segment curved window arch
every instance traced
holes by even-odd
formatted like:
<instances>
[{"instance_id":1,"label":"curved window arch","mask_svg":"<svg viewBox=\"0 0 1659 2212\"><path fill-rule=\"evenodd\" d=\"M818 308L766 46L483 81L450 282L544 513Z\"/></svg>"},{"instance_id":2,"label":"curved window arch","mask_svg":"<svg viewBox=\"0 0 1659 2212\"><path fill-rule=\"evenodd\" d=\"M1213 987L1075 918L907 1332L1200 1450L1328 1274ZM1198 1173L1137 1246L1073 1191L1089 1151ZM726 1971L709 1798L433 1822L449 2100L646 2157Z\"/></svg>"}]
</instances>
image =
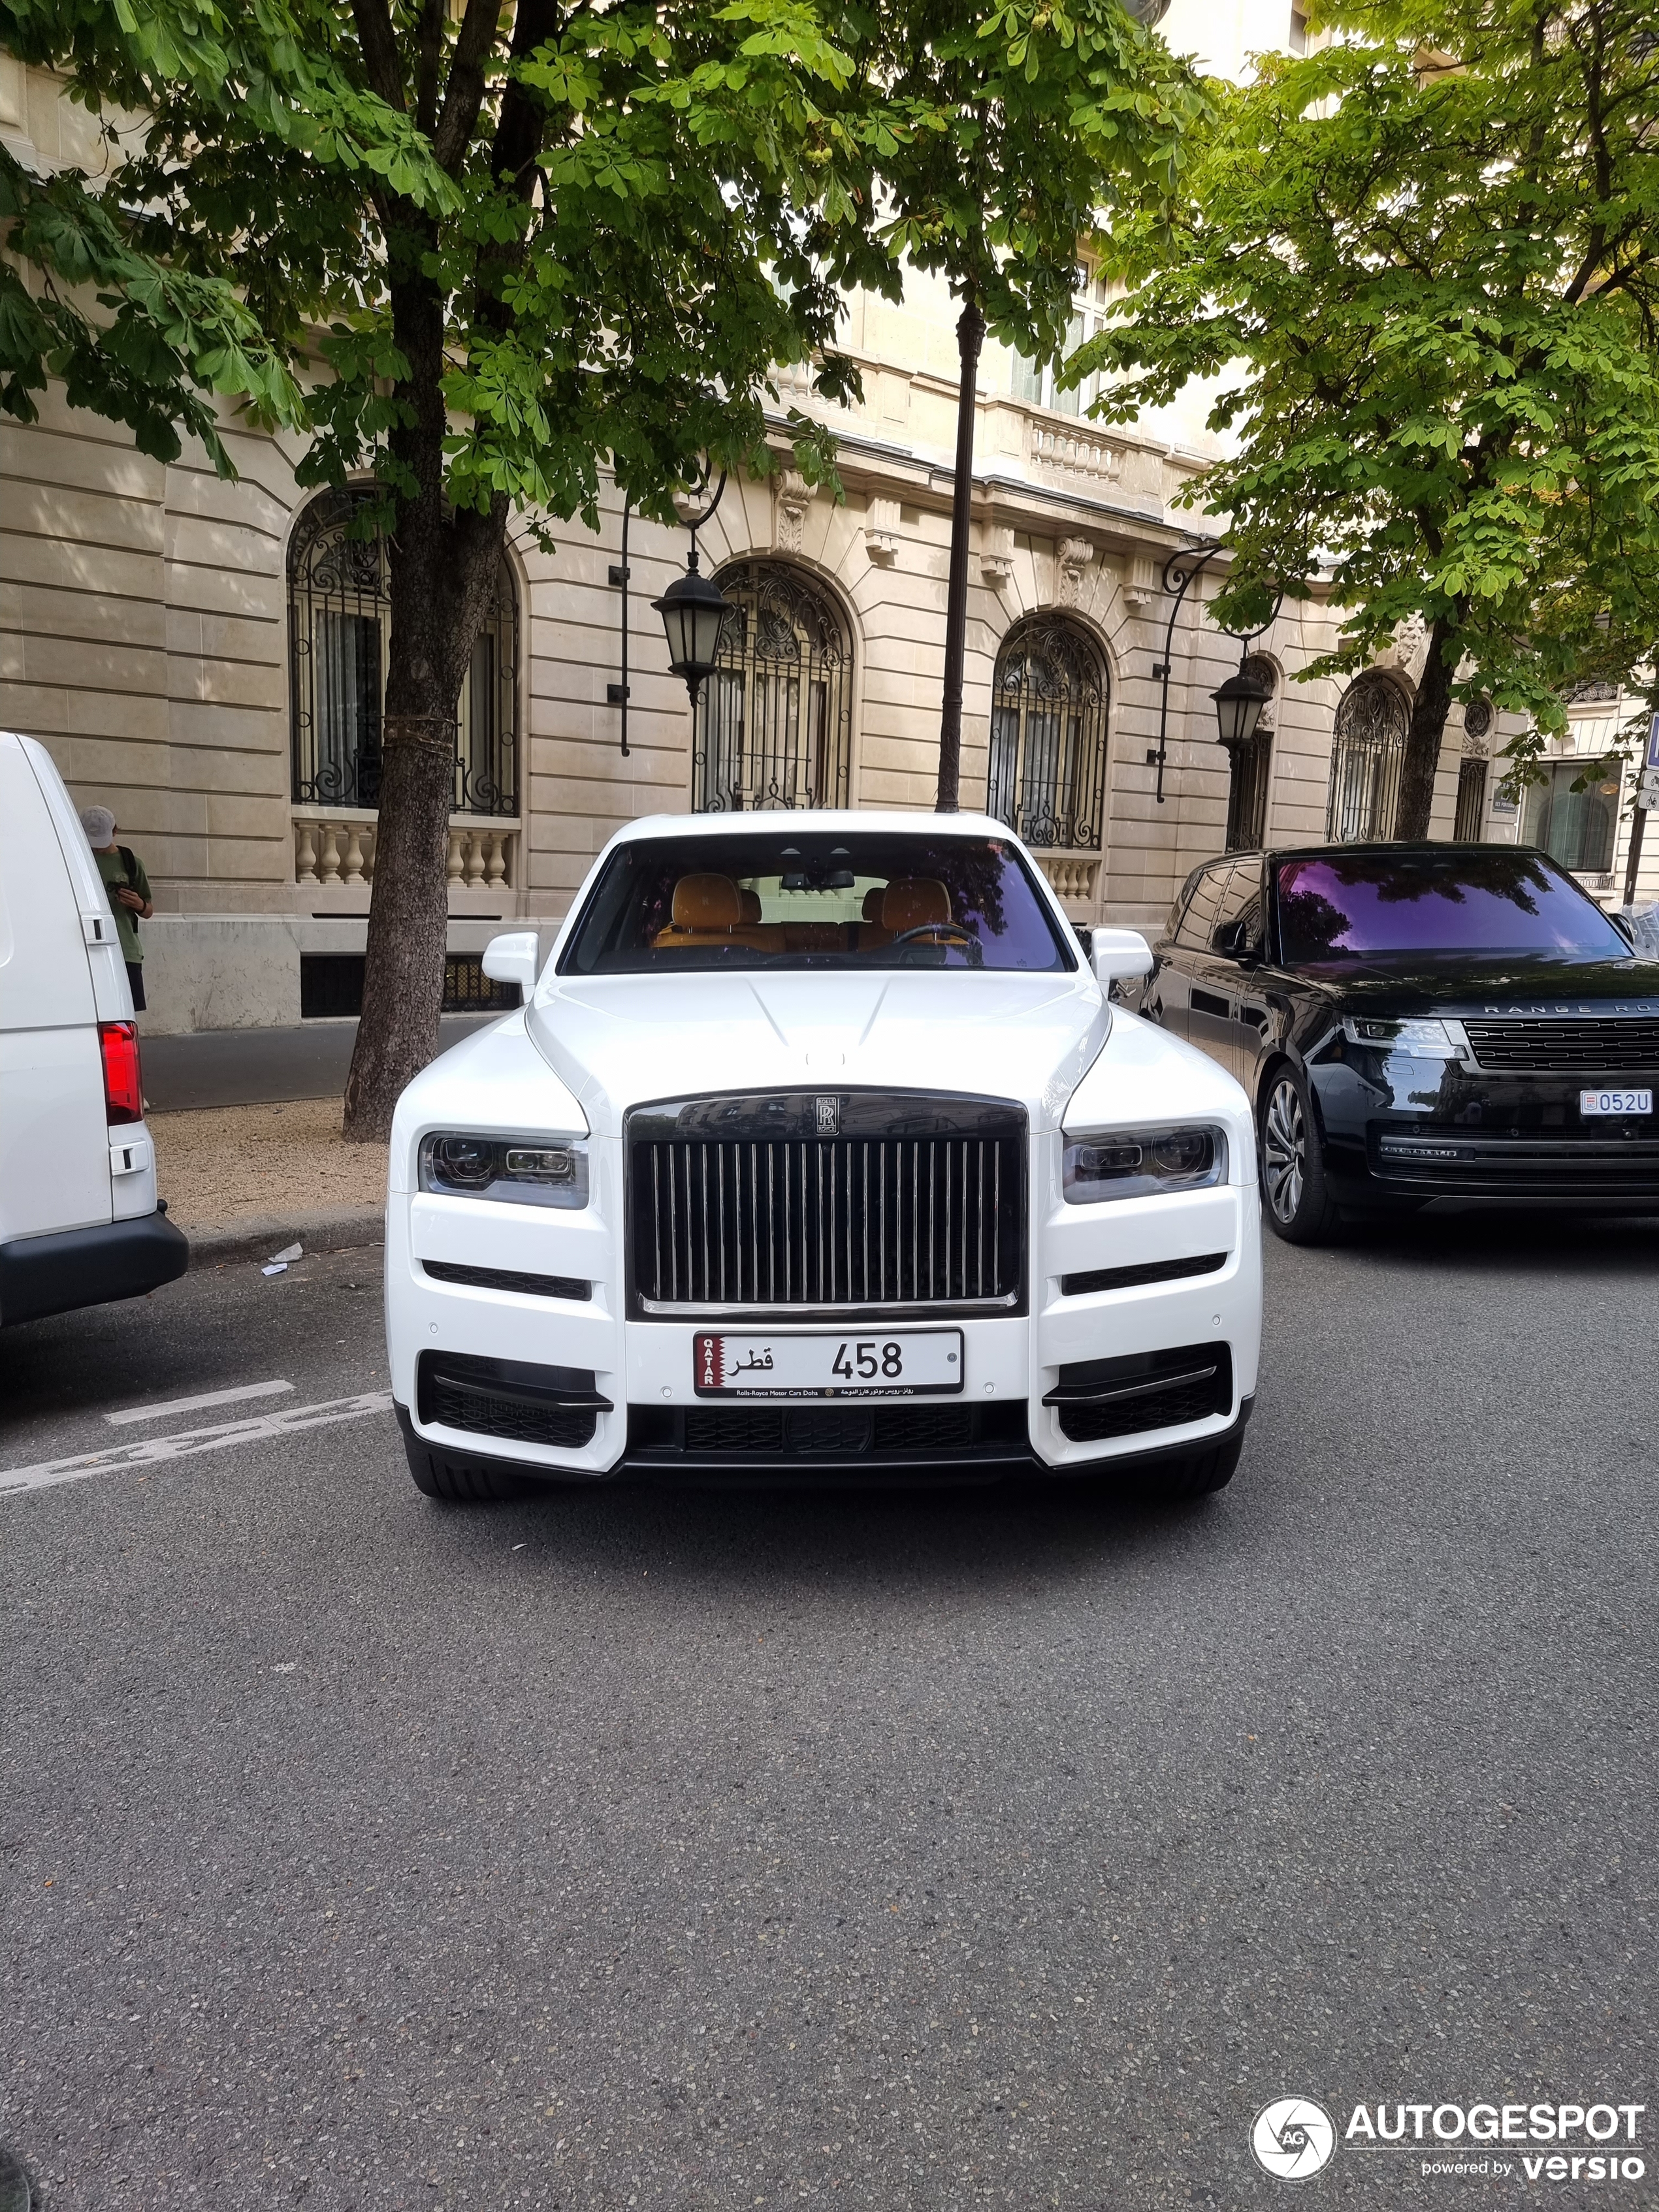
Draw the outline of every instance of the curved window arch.
<instances>
[{"instance_id":1,"label":"curved window arch","mask_svg":"<svg viewBox=\"0 0 1659 2212\"><path fill-rule=\"evenodd\" d=\"M291 789L296 805L375 808L380 792L383 705L391 626L389 568L384 533L363 533L363 520L378 495L365 488L324 492L303 509L290 539L288 564L291 690ZM455 812L494 817L517 815L518 594L510 562L502 555L495 591L462 687L455 726Z\"/></svg>"},{"instance_id":2,"label":"curved window arch","mask_svg":"<svg viewBox=\"0 0 1659 2212\"><path fill-rule=\"evenodd\" d=\"M850 626L830 592L789 563L757 558L729 564L716 578L732 608L722 622L718 665L702 687L695 726L693 807L711 811L844 807L849 803L854 652Z\"/></svg>"},{"instance_id":3,"label":"curved window arch","mask_svg":"<svg viewBox=\"0 0 1659 2212\"><path fill-rule=\"evenodd\" d=\"M1103 653L1085 629L1060 615L1038 615L1015 624L1002 642L994 678L987 810L1034 847L1099 850L1103 836L1109 675Z\"/></svg>"},{"instance_id":4,"label":"curved window arch","mask_svg":"<svg viewBox=\"0 0 1659 2212\"><path fill-rule=\"evenodd\" d=\"M1358 677L1343 696L1336 712L1328 808L1327 838L1333 842L1387 840L1394 836L1406 741L1409 726L1409 708L1404 693L1386 675L1370 671Z\"/></svg>"}]
</instances>

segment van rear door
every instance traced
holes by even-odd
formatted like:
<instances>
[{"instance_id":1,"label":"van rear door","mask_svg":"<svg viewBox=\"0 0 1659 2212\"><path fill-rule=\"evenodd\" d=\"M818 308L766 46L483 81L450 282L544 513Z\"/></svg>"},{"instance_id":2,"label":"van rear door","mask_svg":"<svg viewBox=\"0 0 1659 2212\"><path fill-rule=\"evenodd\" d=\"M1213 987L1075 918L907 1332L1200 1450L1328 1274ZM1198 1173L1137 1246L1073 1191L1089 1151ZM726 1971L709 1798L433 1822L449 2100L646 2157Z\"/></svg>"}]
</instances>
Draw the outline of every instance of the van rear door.
<instances>
[{"instance_id":1,"label":"van rear door","mask_svg":"<svg viewBox=\"0 0 1659 2212\"><path fill-rule=\"evenodd\" d=\"M106 969L119 952L86 943L95 919L82 919L87 891L67 858L23 739L0 732L0 1241L112 1222L113 1207L94 957ZM112 1018L121 1015L117 989L125 996L125 971L118 988L112 974L100 978Z\"/></svg>"}]
</instances>

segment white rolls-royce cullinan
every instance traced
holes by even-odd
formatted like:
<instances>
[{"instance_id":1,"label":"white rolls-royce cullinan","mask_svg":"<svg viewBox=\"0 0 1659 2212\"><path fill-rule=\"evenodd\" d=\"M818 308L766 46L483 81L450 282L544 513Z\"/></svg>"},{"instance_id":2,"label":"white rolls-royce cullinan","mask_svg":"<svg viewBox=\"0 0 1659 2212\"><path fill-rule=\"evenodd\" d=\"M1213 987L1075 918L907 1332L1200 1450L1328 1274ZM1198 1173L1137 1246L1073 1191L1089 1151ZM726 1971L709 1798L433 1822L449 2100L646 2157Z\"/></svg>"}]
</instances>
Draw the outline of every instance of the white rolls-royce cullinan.
<instances>
[{"instance_id":1,"label":"white rolls-royce cullinan","mask_svg":"<svg viewBox=\"0 0 1659 2212\"><path fill-rule=\"evenodd\" d=\"M1260 1219L1252 1115L1241 1087L1208 1057L1108 1000L1112 980L1147 972L1151 955L1133 932L1097 929L1089 954L1022 844L988 817L770 812L641 820L600 854L538 978L533 933L495 939L485 971L522 986L525 1006L443 1055L407 1088L394 1120L386 1242L386 1309L393 1390L416 1485L452 1501L505 1496L531 1477L913 1481L1103 1476L1184 1497L1218 1489L1234 1472L1255 1386L1261 1318Z\"/></svg>"}]
</instances>

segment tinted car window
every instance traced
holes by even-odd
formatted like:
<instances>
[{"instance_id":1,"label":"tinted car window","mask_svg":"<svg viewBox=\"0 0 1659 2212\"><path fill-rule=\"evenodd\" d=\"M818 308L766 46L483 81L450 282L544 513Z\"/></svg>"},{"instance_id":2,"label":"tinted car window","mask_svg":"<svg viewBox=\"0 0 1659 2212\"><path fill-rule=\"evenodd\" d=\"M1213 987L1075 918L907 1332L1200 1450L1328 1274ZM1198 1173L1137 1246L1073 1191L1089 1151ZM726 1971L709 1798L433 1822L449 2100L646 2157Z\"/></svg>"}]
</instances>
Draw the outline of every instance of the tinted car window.
<instances>
[{"instance_id":1,"label":"tinted car window","mask_svg":"<svg viewBox=\"0 0 1659 2212\"><path fill-rule=\"evenodd\" d=\"M1221 863L1205 869L1193 890L1175 934L1175 942L1180 946L1195 949L1207 949L1215 924L1223 886L1231 871L1230 864Z\"/></svg>"},{"instance_id":2,"label":"tinted car window","mask_svg":"<svg viewBox=\"0 0 1659 2212\"><path fill-rule=\"evenodd\" d=\"M1224 884L1212 929L1211 940L1212 945L1221 930L1241 919L1260 914L1261 870L1259 859L1237 864Z\"/></svg>"},{"instance_id":3,"label":"tinted car window","mask_svg":"<svg viewBox=\"0 0 1659 2212\"><path fill-rule=\"evenodd\" d=\"M1074 969L1076 954L1057 929L1019 854L1004 840L928 834L803 834L780 815L777 832L633 840L617 848L587 899L560 963L560 973L578 975L805 967L977 969L1032 972Z\"/></svg>"},{"instance_id":4,"label":"tinted car window","mask_svg":"<svg viewBox=\"0 0 1659 2212\"><path fill-rule=\"evenodd\" d=\"M1287 965L1336 963L1374 957L1484 952L1628 958L1630 947L1591 900L1540 854L1488 848L1484 852L1293 859L1278 864L1277 884L1281 956Z\"/></svg>"}]
</instances>

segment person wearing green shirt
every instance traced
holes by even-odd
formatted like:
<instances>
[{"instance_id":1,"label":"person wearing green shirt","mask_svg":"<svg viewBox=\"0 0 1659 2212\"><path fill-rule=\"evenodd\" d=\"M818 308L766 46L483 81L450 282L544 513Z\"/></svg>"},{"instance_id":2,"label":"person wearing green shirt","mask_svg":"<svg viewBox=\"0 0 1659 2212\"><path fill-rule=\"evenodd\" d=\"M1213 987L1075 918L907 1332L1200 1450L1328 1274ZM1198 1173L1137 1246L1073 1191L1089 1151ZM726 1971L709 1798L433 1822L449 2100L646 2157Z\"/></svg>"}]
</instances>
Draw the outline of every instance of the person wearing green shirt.
<instances>
[{"instance_id":1,"label":"person wearing green shirt","mask_svg":"<svg viewBox=\"0 0 1659 2212\"><path fill-rule=\"evenodd\" d=\"M107 891L130 981L135 1012L146 1010L143 971L143 951L137 928L138 921L149 919L154 912L149 882L143 864L131 848L116 842L117 823L113 811L105 806L94 805L82 809L80 818Z\"/></svg>"}]
</instances>

